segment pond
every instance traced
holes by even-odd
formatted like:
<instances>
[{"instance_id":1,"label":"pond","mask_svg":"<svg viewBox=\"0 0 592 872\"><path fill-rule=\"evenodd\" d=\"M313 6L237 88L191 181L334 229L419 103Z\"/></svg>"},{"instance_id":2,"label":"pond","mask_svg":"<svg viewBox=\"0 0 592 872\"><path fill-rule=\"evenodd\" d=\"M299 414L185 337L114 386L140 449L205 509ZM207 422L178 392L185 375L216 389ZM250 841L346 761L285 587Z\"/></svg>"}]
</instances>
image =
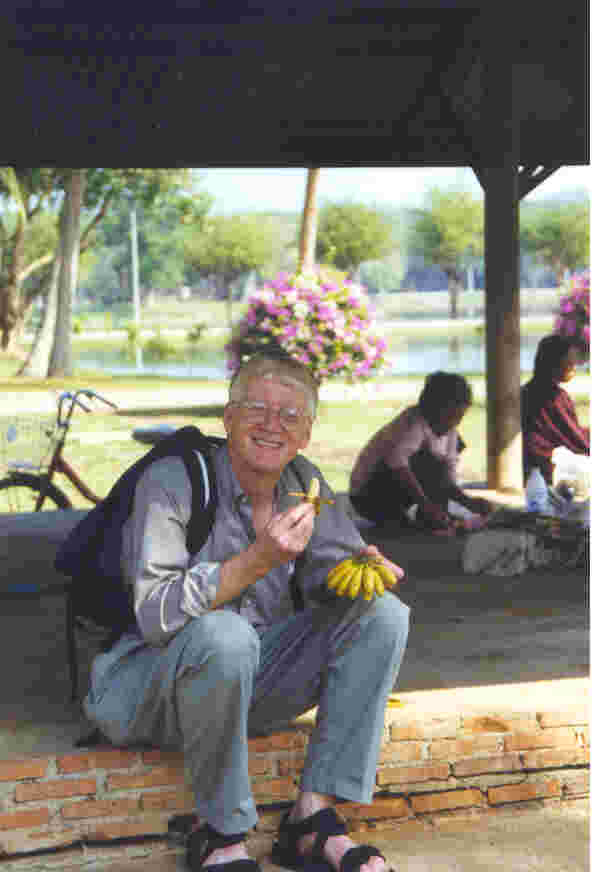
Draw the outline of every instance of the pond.
<instances>
[{"instance_id":1,"label":"pond","mask_svg":"<svg viewBox=\"0 0 592 872\"><path fill-rule=\"evenodd\" d=\"M412 375L422 375L439 369L461 373L483 374L485 369L485 351L484 338L476 336L428 339L424 336L398 340L390 345L387 352L388 363L383 372L383 376ZM88 349L76 353L76 364L79 369L92 369L115 375L130 375L134 373L172 377L194 377L214 379L223 379L227 377L223 352L219 351L204 352L198 349L182 351L164 360L153 359L144 351L140 366L121 347L122 351ZM523 336L520 354L520 365L523 372L531 371L539 336Z\"/></svg>"}]
</instances>

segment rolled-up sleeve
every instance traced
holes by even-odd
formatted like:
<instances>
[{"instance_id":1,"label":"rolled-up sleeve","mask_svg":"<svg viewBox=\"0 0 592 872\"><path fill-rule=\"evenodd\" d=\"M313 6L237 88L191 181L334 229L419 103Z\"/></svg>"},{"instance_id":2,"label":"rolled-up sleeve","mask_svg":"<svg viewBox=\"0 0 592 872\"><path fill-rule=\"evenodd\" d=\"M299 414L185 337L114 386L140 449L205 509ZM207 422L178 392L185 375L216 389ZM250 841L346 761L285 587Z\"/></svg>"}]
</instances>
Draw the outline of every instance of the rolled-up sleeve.
<instances>
[{"instance_id":1,"label":"rolled-up sleeve","mask_svg":"<svg viewBox=\"0 0 592 872\"><path fill-rule=\"evenodd\" d=\"M163 646L192 618L209 610L216 597L220 578L220 564L212 562L192 562L186 544L187 527L191 514L191 484L182 460L172 457L153 463L142 475L136 487L133 510L123 529L122 569L127 582L133 589L135 613L142 636L150 644Z\"/></svg>"}]
</instances>

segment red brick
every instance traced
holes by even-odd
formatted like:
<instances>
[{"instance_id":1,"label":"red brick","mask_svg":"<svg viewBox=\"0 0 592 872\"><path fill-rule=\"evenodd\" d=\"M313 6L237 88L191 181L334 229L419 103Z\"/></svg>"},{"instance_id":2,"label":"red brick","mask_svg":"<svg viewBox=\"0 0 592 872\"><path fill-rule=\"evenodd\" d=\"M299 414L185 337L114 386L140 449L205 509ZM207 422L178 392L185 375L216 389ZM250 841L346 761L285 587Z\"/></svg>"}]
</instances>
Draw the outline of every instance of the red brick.
<instances>
[{"instance_id":1,"label":"red brick","mask_svg":"<svg viewBox=\"0 0 592 872\"><path fill-rule=\"evenodd\" d=\"M506 785L501 787L488 789L487 794L489 802L493 805L512 802L526 801L543 797L561 795L561 786L559 782L555 780L550 781L528 782L512 785Z\"/></svg>"},{"instance_id":2,"label":"red brick","mask_svg":"<svg viewBox=\"0 0 592 872\"><path fill-rule=\"evenodd\" d=\"M417 813L425 813L441 811L447 809L462 808L484 804L484 799L480 790L474 789L446 791L421 795L415 795L411 797L411 805L413 810Z\"/></svg>"},{"instance_id":3,"label":"red brick","mask_svg":"<svg viewBox=\"0 0 592 872\"><path fill-rule=\"evenodd\" d=\"M559 768L563 766L580 765L584 765L589 762L589 749L579 748L574 748L570 749L550 749L526 752L521 754L523 765L525 769L530 769Z\"/></svg>"},{"instance_id":4,"label":"red brick","mask_svg":"<svg viewBox=\"0 0 592 872\"><path fill-rule=\"evenodd\" d=\"M275 778L256 781L252 784L252 791L255 797L268 797L276 799L291 799L296 794L297 789L293 779L288 777L282 778Z\"/></svg>"},{"instance_id":5,"label":"red brick","mask_svg":"<svg viewBox=\"0 0 592 872\"><path fill-rule=\"evenodd\" d=\"M138 753L119 749L90 751L86 753L70 754L58 757L57 762L58 772L66 774L97 769L117 769L130 768L139 760Z\"/></svg>"},{"instance_id":6,"label":"red brick","mask_svg":"<svg viewBox=\"0 0 592 872\"><path fill-rule=\"evenodd\" d=\"M306 755L299 755L295 757L283 758L278 759L278 772L280 776L295 774L297 774L301 772L304 766L306 758Z\"/></svg>"},{"instance_id":7,"label":"red brick","mask_svg":"<svg viewBox=\"0 0 592 872\"><path fill-rule=\"evenodd\" d=\"M589 794L590 780L590 775L589 771L571 771L561 773L563 791L563 795L567 798Z\"/></svg>"},{"instance_id":8,"label":"red brick","mask_svg":"<svg viewBox=\"0 0 592 872\"><path fill-rule=\"evenodd\" d=\"M141 795L141 806L143 810L150 811L157 811L172 810L193 812L195 807L195 798L190 791L181 791L163 791L147 793Z\"/></svg>"},{"instance_id":9,"label":"red brick","mask_svg":"<svg viewBox=\"0 0 592 872\"><path fill-rule=\"evenodd\" d=\"M471 775L501 772L511 772L519 770L522 768L521 756L517 753L512 754L500 755L479 758L471 758L453 762L452 767L454 776L461 777Z\"/></svg>"},{"instance_id":10,"label":"red brick","mask_svg":"<svg viewBox=\"0 0 592 872\"><path fill-rule=\"evenodd\" d=\"M76 844L80 839L80 834L73 828L65 830L46 832L35 831L29 832L25 830L12 832L5 834L0 834L0 856L4 859L14 854L24 854L36 851L57 848L64 848Z\"/></svg>"},{"instance_id":11,"label":"red brick","mask_svg":"<svg viewBox=\"0 0 592 872\"><path fill-rule=\"evenodd\" d=\"M408 816L410 812L410 806L406 799L398 797L388 798L374 798L371 804L364 804L351 802L341 803L337 809L339 814L348 820L358 821L359 820L377 820L383 818L395 818Z\"/></svg>"},{"instance_id":12,"label":"red brick","mask_svg":"<svg viewBox=\"0 0 592 872\"><path fill-rule=\"evenodd\" d=\"M388 762L392 763L401 762L414 762L422 759L423 743L412 741L405 741L403 742L390 742L382 746L381 752L379 756L379 765Z\"/></svg>"},{"instance_id":13,"label":"red brick","mask_svg":"<svg viewBox=\"0 0 592 872\"><path fill-rule=\"evenodd\" d=\"M35 827L44 825L49 823L49 810L45 808L43 809L37 809L12 813L0 814L0 830L8 830Z\"/></svg>"},{"instance_id":14,"label":"red brick","mask_svg":"<svg viewBox=\"0 0 592 872\"><path fill-rule=\"evenodd\" d=\"M252 738L248 740L249 752L262 752L301 749L306 746L307 737L303 733L295 732L283 732L261 737Z\"/></svg>"},{"instance_id":15,"label":"red brick","mask_svg":"<svg viewBox=\"0 0 592 872\"><path fill-rule=\"evenodd\" d=\"M479 752L488 751L496 751L499 746L499 741L496 735L477 735L472 737L455 739L455 740L448 739L436 740L431 742L429 748L429 754L432 759L444 759L453 760L474 755Z\"/></svg>"},{"instance_id":16,"label":"red brick","mask_svg":"<svg viewBox=\"0 0 592 872\"><path fill-rule=\"evenodd\" d=\"M481 717L462 718L461 723L463 730L472 733L496 733L496 734L508 732L512 729L510 722L495 716L479 716Z\"/></svg>"},{"instance_id":17,"label":"red brick","mask_svg":"<svg viewBox=\"0 0 592 872\"><path fill-rule=\"evenodd\" d=\"M257 756L250 755L248 761L248 771L250 775L260 775L271 774L272 768L272 761L265 755Z\"/></svg>"},{"instance_id":18,"label":"red brick","mask_svg":"<svg viewBox=\"0 0 592 872\"><path fill-rule=\"evenodd\" d=\"M150 765L161 764L169 766L171 768L180 767L184 767L184 753L176 751L168 751L157 749L150 749L152 750L142 752L142 760L145 764Z\"/></svg>"},{"instance_id":19,"label":"red brick","mask_svg":"<svg viewBox=\"0 0 592 872\"><path fill-rule=\"evenodd\" d=\"M148 773L142 773L126 775L120 774L109 775L107 779L107 790L120 790L161 786L184 785L185 781L184 773L175 768L167 767L157 768Z\"/></svg>"},{"instance_id":20,"label":"red brick","mask_svg":"<svg viewBox=\"0 0 592 872\"><path fill-rule=\"evenodd\" d=\"M554 710L539 712L536 713L536 717L541 727L546 728L551 727L575 725L587 725L589 721L589 712L587 706L583 705L562 708L561 710Z\"/></svg>"},{"instance_id":21,"label":"red brick","mask_svg":"<svg viewBox=\"0 0 592 872\"><path fill-rule=\"evenodd\" d=\"M390 734L390 740L394 742L401 741L422 739L424 736L420 723L415 722L403 725L391 725L389 730Z\"/></svg>"},{"instance_id":22,"label":"red brick","mask_svg":"<svg viewBox=\"0 0 592 872\"><path fill-rule=\"evenodd\" d=\"M0 782L6 782L43 777L46 775L49 762L49 758L31 758L33 759L15 760L8 760L0 761Z\"/></svg>"},{"instance_id":23,"label":"red brick","mask_svg":"<svg viewBox=\"0 0 592 872\"><path fill-rule=\"evenodd\" d=\"M575 746L577 743L575 730L567 727L558 727L556 728L550 728L538 731L526 732L516 732L504 737L504 747L506 751L527 750L548 747L566 747Z\"/></svg>"},{"instance_id":24,"label":"red brick","mask_svg":"<svg viewBox=\"0 0 592 872\"><path fill-rule=\"evenodd\" d=\"M122 799L74 802L65 804L61 809L61 816L66 819L84 819L97 817L124 816L137 813L139 812L139 800L131 798L124 798Z\"/></svg>"},{"instance_id":25,"label":"red brick","mask_svg":"<svg viewBox=\"0 0 592 872\"><path fill-rule=\"evenodd\" d=\"M20 802L35 801L45 799L56 799L73 796L96 794L97 788L96 779L90 779L59 779L43 782L35 782L17 785L15 792L15 801Z\"/></svg>"},{"instance_id":26,"label":"red brick","mask_svg":"<svg viewBox=\"0 0 592 872\"><path fill-rule=\"evenodd\" d=\"M378 771L377 776L377 783L380 785L406 783L413 783L435 779L448 779L450 772L448 764L438 764L437 763L420 766L413 766L390 768Z\"/></svg>"},{"instance_id":27,"label":"red brick","mask_svg":"<svg viewBox=\"0 0 592 872\"><path fill-rule=\"evenodd\" d=\"M160 835L166 833L168 818L162 815L140 815L132 819L118 822L103 822L99 825L95 825L85 830L87 838L99 841L109 841L115 839L146 835Z\"/></svg>"}]
</instances>

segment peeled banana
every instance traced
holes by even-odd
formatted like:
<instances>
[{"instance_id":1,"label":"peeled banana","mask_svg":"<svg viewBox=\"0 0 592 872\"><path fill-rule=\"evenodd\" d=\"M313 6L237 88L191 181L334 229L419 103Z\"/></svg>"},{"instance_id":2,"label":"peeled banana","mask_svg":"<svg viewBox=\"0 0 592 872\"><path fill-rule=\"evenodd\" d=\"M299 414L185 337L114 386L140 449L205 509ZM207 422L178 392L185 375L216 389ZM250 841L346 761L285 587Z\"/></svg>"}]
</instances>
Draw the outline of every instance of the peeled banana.
<instances>
[{"instance_id":1,"label":"peeled banana","mask_svg":"<svg viewBox=\"0 0 592 872\"><path fill-rule=\"evenodd\" d=\"M313 504L317 516L320 512L323 504L333 504L335 500L320 498L320 483L318 477L313 477L310 482L309 488L307 493L301 492L289 492L290 496L302 497L302 501Z\"/></svg>"},{"instance_id":2,"label":"peeled banana","mask_svg":"<svg viewBox=\"0 0 592 872\"><path fill-rule=\"evenodd\" d=\"M327 587L334 590L338 596L346 595L353 599L360 595L366 600L370 600L374 594L382 596L386 590L396 586L398 580L391 570L384 564L374 559L363 556L359 557L348 558L342 561L329 572L327 578Z\"/></svg>"}]
</instances>

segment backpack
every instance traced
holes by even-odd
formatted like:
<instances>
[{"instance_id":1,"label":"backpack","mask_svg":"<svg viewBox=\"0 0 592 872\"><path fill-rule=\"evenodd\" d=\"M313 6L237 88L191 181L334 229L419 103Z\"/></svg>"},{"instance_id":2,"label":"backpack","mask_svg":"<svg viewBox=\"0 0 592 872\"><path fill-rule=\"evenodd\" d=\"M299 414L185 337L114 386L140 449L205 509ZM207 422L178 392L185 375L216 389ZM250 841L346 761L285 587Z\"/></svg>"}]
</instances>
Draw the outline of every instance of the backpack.
<instances>
[{"instance_id":1,"label":"backpack","mask_svg":"<svg viewBox=\"0 0 592 872\"><path fill-rule=\"evenodd\" d=\"M75 632L75 626L86 628L89 623L109 634L102 645L103 652L109 650L125 632L138 629L133 607L133 593L125 584L121 569L123 525L132 512L136 484L150 463L171 456L178 456L183 460L191 483L192 495L191 514L187 529L187 548L191 556L196 554L206 542L214 522L217 500L212 448L225 442L223 438L206 436L196 427L186 426L164 438L123 473L104 500L92 509L73 529L57 551L54 565L57 571L70 577L71 581L67 589L66 625L72 694L72 701L76 700L78 671ZM304 608L303 596L297 585L295 572L291 579L291 592L295 611ZM293 461L293 468L302 484L302 490L308 489L299 466Z\"/></svg>"}]
</instances>

